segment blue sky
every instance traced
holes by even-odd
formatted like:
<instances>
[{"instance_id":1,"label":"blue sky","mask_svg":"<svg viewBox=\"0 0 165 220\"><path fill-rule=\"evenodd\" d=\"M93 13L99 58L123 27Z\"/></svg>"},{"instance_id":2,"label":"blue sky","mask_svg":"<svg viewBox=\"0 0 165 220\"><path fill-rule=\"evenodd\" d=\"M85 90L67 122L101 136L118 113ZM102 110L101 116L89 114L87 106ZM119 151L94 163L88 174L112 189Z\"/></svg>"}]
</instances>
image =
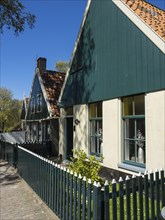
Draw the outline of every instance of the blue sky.
<instances>
[{"instance_id":1,"label":"blue sky","mask_svg":"<svg viewBox=\"0 0 165 220\"><path fill-rule=\"evenodd\" d=\"M36 15L37 19L35 26L32 30L28 28L22 33L17 37L15 37L13 31L5 30L1 37L1 46L0 44L1 52L1 79L1 86L10 89L13 93L15 98L19 99L23 99L23 92L27 96L29 96L34 75L36 65L36 61L37 57L43 57L47 58L47 69L54 70L56 61L62 60L69 61L71 56L78 33L87 2L86 0L74 1L41 0L34 0L28 1L23 1L23 3L26 6L27 10Z\"/></svg>"},{"instance_id":2,"label":"blue sky","mask_svg":"<svg viewBox=\"0 0 165 220\"><path fill-rule=\"evenodd\" d=\"M17 37L13 34L13 31L5 30L0 39L0 56L0 85L9 89L13 92L14 98L22 100L24 92L27 97L29 96L35 69L37 57L43 57L47 58L47 69L54 70L55 63L60 60L69 61L71 56L83 16L86 6L87 0L58 0L28 0L22 1L27 10L36 15L37 19L34 29L27 29ZM165 0L150 0L150 2L165 10Z\"/></svg>"}]
</instances>

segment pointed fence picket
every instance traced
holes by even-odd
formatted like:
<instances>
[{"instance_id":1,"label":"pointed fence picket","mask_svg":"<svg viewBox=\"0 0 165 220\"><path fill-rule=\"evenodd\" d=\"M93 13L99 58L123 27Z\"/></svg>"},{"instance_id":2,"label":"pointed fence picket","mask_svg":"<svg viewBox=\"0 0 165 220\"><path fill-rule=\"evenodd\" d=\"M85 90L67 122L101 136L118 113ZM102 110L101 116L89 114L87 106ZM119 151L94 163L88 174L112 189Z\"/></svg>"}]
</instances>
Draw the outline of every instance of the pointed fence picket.
<instances>
[{"instance_id":1,"label":"pointed fence picket","mask_svg":"<svg viewBox=\"0 0 165 220\"><path fill-rule=\"evenodd\" d=\"M114 178L110 184L107 180L104 186L101 186L100 183L94 182L92 185L91 181L65 168L53 163L53 162L38 155L18 145L17 150L10 151L18 155L13 155L14 161L16 159L18 171L21 176L38 195L62 220L106 220L113 219L111 220L123 219L129 220L134 219L146 220L160 219L161 210L165 205L165 179L164 170L153 172L143 174L145 175L140 174L131 178L128 175L124 181L121 177L118 182Z\"/></svg>"}]
</instances>

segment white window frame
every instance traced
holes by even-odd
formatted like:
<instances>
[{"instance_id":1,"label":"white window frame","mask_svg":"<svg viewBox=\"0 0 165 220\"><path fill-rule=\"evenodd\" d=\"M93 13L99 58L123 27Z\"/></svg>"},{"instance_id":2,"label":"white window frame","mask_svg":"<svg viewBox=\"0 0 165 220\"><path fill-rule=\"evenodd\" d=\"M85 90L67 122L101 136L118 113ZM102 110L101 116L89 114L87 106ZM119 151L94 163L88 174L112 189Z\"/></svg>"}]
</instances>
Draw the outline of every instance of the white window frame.
<instances>
[{"instance_id":1,"label":"white window frame","mask_svg":"<svg viewBox=\"0 0 165 220\"><path fill-rule=\"evenodd\" d=\"M139 97L138 96L134 95L136 96L130 96L131 99L132 97L132 114L130 115L124 115L124 101L123 103L124 97L122 100L122 105L123 109L122 113L123 127L123 162L128 164L137 166L141 167L145 167L146 159L145 150L146 152L146 148L145 141L146 143L145 133L145 113L143 114L136 115L135 112L135 97ZM140 121L143 121L144 119L144 135L138 128L137 130L138 121L142 120ZM134 128L135 129L131 130L134 135L135 136L129 137L127 137L127 134L130 132L128 125L132 123ZM135 147L134 152L135 152L133 156L131 158L130 155L131 155L130 151L131 149L129 144L127 145L126 143L133 143L131 144ZM144 97L144 109L145 107L145 95ZM128 98L130 97L126 97L124 98Z\"/></svg>"},{"instance_id":2,"label":"white window frame","mask_svg":"<svg viewBox=\"0 0 165 220\"><path fill-rule=\"evenodd\" d=\"M90 143L89 154L91 155L95 155L99 157L102 155L103 151L103 135L102 131L103 127L103 121L102 117L104 116L98 117L97 114L97 104L100 102L95 102L97 103L90 103L89 106L89 133ZM96 106L95 105L96 111L96 117L90 117L90 106L91 104L95 104ZM92 125L93 127L95 123L95 125L96 133L93 133ZM94 148L92 145L93 140L91 139L94 139L94 141L96 144L96 145ZM103 111L102 101L101 103L100 101L102 110ZM101 124L101 129L100 126L100 122ZM95 151L92 149L95 148ZM103 115L103 112L102 113Z\"/></svg>"}]
</instances>

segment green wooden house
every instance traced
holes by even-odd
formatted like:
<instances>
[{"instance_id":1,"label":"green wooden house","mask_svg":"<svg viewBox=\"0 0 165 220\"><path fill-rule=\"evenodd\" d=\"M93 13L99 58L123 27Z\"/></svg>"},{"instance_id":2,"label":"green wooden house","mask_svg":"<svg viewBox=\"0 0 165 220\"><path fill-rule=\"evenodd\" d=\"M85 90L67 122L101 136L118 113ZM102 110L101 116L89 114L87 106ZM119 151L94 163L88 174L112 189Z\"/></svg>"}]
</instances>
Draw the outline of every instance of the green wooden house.
<instances>
[{"instance_id":1,"label":"green wooden house","mask_svg":"<svg viewBox=\"0 0 165 220\"><path fill-rule=\"evenodd\" d=\"M54 154L58 155L59 151L59 121L60 113L58 105L57 107L57 102L59 97L65 76L65 73L55 71L51 71L46 69L46 59L40 57L37 61L37 66L35 72L29 99L29 103L25 115L25 110L22 113L22 119L26 128L26 141L35 141L40 142L50 140L52 141L52 149ZM24 107L23 109L25 109L25 104Z\"/></svg>"},{"instance_id":2,"label":"green wooden house","mask_svg":"<svg viewBox=\"0 0 165 220\"><path fill-rule=\"evenodd\" d=\"M149 170L163 167L165 170L165 22L165 11L162 10L142 0L89 0L86 9L82 23L72 56L70 64L59 100L61 109L60 138L61 153L65 159L70 153L73 148L84 150L89 155L95 155L99 158L103 154L103 166L126 172L144 172L146 168Z\"/></svg>"}]
</instances>

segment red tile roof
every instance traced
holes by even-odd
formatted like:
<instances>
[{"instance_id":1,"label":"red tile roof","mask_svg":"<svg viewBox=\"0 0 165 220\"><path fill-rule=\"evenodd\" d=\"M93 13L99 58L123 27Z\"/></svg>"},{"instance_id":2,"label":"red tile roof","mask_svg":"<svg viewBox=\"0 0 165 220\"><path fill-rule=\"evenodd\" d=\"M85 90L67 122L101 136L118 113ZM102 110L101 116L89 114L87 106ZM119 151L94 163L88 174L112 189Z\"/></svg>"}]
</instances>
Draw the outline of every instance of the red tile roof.
<instances>
[{"instance_id":1,"label":"red tile roof","mask_svg":"<svg viewBox=\"0 0 165 220\"><path fill-rule=\"evenodd\" d=\"M58 72L54 71L46 71L46 72L41 74L41 76L43 83L47 96L49 104L50 104L51 110L53 116L58 117L60 116L59 107L58 108L57 103L61 90L65 77L65 73Z\"/></svg>"},{"instance_id":2,"label":"red tile roof","mask_svg":"<svg viewBox=\"0 0 165 220\"><path fill-rule=\"evenodd\" d=\"M120 0L125 4L135 13L147 24L165 41L165 11L160 9L153 5L142 0Z\"/></svg>"}]
</instances>

